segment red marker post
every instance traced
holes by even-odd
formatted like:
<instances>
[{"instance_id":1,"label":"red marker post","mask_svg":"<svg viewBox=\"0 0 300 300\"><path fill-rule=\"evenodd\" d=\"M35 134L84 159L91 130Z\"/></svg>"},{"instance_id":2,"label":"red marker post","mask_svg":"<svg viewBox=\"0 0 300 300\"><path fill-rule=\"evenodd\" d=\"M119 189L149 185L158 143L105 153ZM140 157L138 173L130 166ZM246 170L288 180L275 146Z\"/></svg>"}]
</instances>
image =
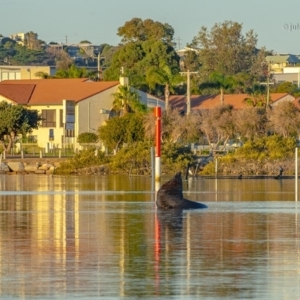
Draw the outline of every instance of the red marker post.
<instances>
[{"instance_id":1,"label":"red marker post","mask_svg":"<svg viewBox=\"0 0 300 300\"><path fill-rule=\"evenodd\" d=\"M155 111L154 109L155 115L155 181L160 181L161 175L161 107L155 107Z\"/></svg>"}]
</instances>

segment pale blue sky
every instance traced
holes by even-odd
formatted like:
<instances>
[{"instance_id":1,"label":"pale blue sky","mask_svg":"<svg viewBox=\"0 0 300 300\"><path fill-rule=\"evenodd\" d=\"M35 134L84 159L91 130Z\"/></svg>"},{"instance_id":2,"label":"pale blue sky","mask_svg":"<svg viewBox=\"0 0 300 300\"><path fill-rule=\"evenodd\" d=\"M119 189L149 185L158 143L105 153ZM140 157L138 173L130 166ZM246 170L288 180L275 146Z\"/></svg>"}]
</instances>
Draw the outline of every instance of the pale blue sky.
<instances>
[{"instance_id":1,"label":"pale blue sky","mask_svg":"<svg viewBox=\"0 0 300 300\"><path fill-rule=\"evenodd\" d=\"M0 33L6 36L15 33L33 31L39 34L39 38L48 42L52 41L65 43L67 38L68 43L77 43L85 39L95 44L107 43L116 46L121 39L116 35L118 27L135 17L157 21L170 24L175 30L175 39L180 38L181 48L192 41L202 26L211 28L214 24L230 20L242 23L244 32L253 29L258 35L258 47L264 46L279 53L289 53L300 54L300 0L294 0L279 1L275 0L185 0L123 0L0 0Z\"/></svg>"}]
</instances>

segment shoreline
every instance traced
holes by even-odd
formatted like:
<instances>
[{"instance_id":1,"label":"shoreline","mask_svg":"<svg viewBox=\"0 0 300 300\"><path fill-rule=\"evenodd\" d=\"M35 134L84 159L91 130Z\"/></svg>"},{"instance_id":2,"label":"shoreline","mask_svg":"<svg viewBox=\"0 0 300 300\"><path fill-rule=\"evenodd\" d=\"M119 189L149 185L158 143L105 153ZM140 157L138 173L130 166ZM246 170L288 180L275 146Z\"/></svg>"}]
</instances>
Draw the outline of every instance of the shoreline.
<instances>
[{"instance_id":1,"label":"shoreline","mask_svg":"<svg viewBox=\"0 0 300 300\"><path fill-rule=\"evenodd\" d=\"M66 158L51 158L47 157L41 158L35 157L27 158L29 157L24 158L16 157L8 157L4 159L1 159L0 164L0 174L14 175L15 174L53 174L56 167L60 166L60 163L66 160Z\"/></svg>"},{"instance_id":2,"label":"shoreline","mask_svg":"<svg viewBox=\"0 0 300 300\"><path fill-rule=\"evenodd\" d=\"M23 158L15 156L10 157L6 157L0 161L0 174L14 175L15 174L50 174L55 175L55 170L62 162L66 161L70 157L65 157L61 158L57 157L45 157L41 158L37 157L27 157ZM216 175L202 175L201 174L194 176L188 176L188 178L183 178L185 181L191 178L208 179L237 179L241 180L252 179L272 179L276 180L289 179L295 179L295 175L283 175L279 177L275 175L224 175L220 174ZM99 172L96 167L87 167L88 172L72 174L76 176L89 175L107 175L107 172Z\"/></svg>"}]
</instances>

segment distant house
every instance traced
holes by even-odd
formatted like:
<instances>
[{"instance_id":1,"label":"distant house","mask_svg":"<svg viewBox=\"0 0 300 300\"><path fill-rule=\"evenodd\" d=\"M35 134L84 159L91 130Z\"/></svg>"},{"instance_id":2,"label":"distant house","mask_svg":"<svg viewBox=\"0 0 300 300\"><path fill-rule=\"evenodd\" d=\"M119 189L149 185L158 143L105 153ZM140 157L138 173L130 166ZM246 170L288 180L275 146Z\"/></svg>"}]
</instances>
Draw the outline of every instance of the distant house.
<instances>
[{"instance_id":1,"label":"distant house","mask_svg":"<svg viewBox=\"0 0 300 300\"><path fill-rule=\"evenodd\" d=\"M300 63L300 60L298 56L297 55L287 54L278 54L280 55L276 55L266 56L266 60L270 65L270 71L273 72L278 73L282 73L284 68L288 66L294 66L299 63Z\"/></svg>"},{"instance_id":2,"label":"distant house","mask_svg":"<svg viewBox=\"0 0 300 300\"><path fill-rule=\"evenodd\" d=\"M297 85L299 88L300 86L300 68L299 66L295 66L293 67L284 67L282 73L275 73L272 75L272 79L276 84L280 84L286 82L290 82Z\"/></svg>"},{"instance_id":3,"label":"distant house","mask_svg":"<svg viewBox=\"0 0 300 300\"><path fill-rule=\"evenodd\" d=\"M55 67L47 66L16 66L4 65L0 65L0 82L6 80L14 80L35 79L42 79L36 75L38 74L36 73L43 72L41 73L46 73L52 76L56 73L56 69Z\"/></svg>"},{"instance_id":4,"label":"distant house","mask_svg":"<svg viewBox=\"0 0 300 300\"><path fill-rule=\"evenodd\" d=\"M16 41L19 44L23 46L24 46L25 38L25 33L21 32L23 33L18 33L10 35L10 37L11 39ZM37 39L37 34L36 37Z\"/></svg>"},{"instance_id":5,"label":"distant house","mask_svg":"<svg viewBox=\"0 0 300 300\"><path fill-rule=\"evenodd\" d=\"M43 118L42 125L39 129L32 132L33 138L38 141L38 144L41 148L50 143L55 147L61 148L64 143L76 145L76 141L79 134L86 132L92 132L96 133L99 126L112 116L113 100L113 93L117 92L120 85L128 84L127 78L121 76L120 81L102 81L96 82L86 79L50 79L28 80L7 80L0 82L0 101L5 101L9 103L24 105L30 109L39 111ZM157 105L164 105L163 101L158 102L152 97L141 91L136 90L140 96L141 102L147 105L149 100L149 107L153 106L153 101L156 101Z\"/></svg>"},{"instance_id":6,"label":"distant house","mask_svg":"<svg viewBox=\"0 0 300 300\"><path fill-rule=\"evenodd\" d=\"M185 56L187 52L191 51L196 53L200 53L198 52L200 51L194 48L186 47L181 49L180 49L176 51L177 54L180 58L180 68L183 69L185 64L184 59Z\"/></svg>"},{"instance_id":7,"label":"distant house","mask_svg":"<svg viewBox=\"0 0 300 300\"><path fill-rule=\"evenodd\" d=\"M191 95L191 110L201 110L212 109L220 105L220 95ZM234 109L241 109L245 108L250 107L245 100L251 96L247 94L224 94L224 104L232 105ZM178 96L172 95L169 99L170 106L184 112L186 111L186 96ZM270 104L275 105L283 101L293 101L296 99L289 94L285 93L271 93L270 96L271 99Z\"/></svg>"},{"instance_id":8,"label":"distant house","mask_svg":"<svg viewBox=\"0 0 300 300\"><path fill-rule=\"evenodd\" d=\"M64 45L60 43L61 44L48 44L47 46L48 48L51 52L56 54L61 52L62 50L63 52Z\"/></svg>"},{"instance_id":9,"label":"distant house","mask_svg":"<svg viewBox=\"0 0 300 300\"><path fill-rule=\"evenodd\" d=\"M80 43L78 46L84 51L87 56L92 57L96 57L100 51L100 45L95 45L88 43Z\"/></svg>"},{"instance_id":10,"label":"distant house","mask_svg":"<svg viewBox=\"0 0 300 300\"><path fill-rule=\"evenodd\" d=\"M277 74L273 74L272 79L275 82L273 83L280 84L286 82L290 82L298 86L299 88L300 84L300 74L298 73L275 73Z\"/></svg>"}]
</instances>

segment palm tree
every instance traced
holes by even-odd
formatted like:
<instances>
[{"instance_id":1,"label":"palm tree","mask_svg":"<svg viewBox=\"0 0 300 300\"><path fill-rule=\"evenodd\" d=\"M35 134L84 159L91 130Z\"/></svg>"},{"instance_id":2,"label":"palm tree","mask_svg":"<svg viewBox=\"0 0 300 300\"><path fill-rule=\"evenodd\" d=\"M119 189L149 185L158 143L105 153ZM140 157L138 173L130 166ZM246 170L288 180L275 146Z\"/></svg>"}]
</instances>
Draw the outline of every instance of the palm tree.
<instances>
[{"instance_id":1,"label":"palm tree","mask_svg":"<svg viewBox=\"0 0 300 300\"><path fill-rule=\"evenodd\" d=\"M86 68L80 68L76 67L74 64L70 66L68 70L65 70L61 69L56 72L55 77L56 78L87 78L89 75L88 70L87 72Z\"/></svg>"},{"instance_id":2,"label":"palm tree","mask_svg":"<svg viewBox=\"0 0 300 300\"><path fill-rule=\"evenodd\" d=\"M163 85L164 87L165 107L167 111L169 107L169 100L170 92L174 92L174 87L178 85L179 83L183 81L183 77L178 73L177 74L173 74L171 69L168 65L164 65L164 66L160 68L155 66L149 68L146 74L146 81L147 81L150 88L150 89L154 90L155 89L157 85Z\"/></svg>"},{"instance_id":3,"label":"palm tree","mask_svg":"<svg viewBox=\"0 0 300 300\"><path fill-rule=\"evenodd\" d=\"M221 105L224 105L224 91L225 91L234 87L237 83L234 77L232 76L227 76L221 73L216 72L212 72L209 77L209 81L201 83L199 87L201 89L218 89L220 92L220 101Z\"/></svg>"},{"instance_id":4,"label":"palm tree","mask_svg":"<svg viewBox=\"0 0 300 300\"><path fill-rule=\"evenodd\" d=\"M49 75L49 74L45 72L39 71L40 72L36 72L35 75L35 76L40 78L43 79L48 79L53 78L53 77Z\"/></svg>"},{"instance_id":5,"label":"palm tree","mask_svg":"<svg viewBox=\"0 0 300 300\"><path fill-rule=\"evenodd\" d=\"M80 68L76 67L73 63L67 70L61 69L58 70L54 76L50 76L48 73L42 72L38 72L34 75L43 79L48 79L59 78L57 79L66 78L90 78L92 79L97 77L97 71L87 71L87 69L85 68Z\"/></svg>"},{"instance_id":6,"label":"palm tree","mask_svg":"<svg viewBox=\"0 0 300 300\"><path fill-rule=\"evenodd\" d=\"M246 103L253 107L266 107L267 102L266 100L265 93L266 87L258 84L254 84L251 88L246 89L246 91L249 96L250 97L245 98Z\"/></svg>"},{"instance_id":7,"label":"palm tree","mask_svg":"<svg viewBox=\"0 0 300 300\"><path fill-rule=\"evenodd\" d=\"M130 112L145 112L147 108L144 104L140 102L140 97L137 91L136 91L132 89L127 85L120 85L119 88L118 92L114 93L113 109L118 112L119 112L120 115L124 115Z\"/></svg>"}]
</instances>

